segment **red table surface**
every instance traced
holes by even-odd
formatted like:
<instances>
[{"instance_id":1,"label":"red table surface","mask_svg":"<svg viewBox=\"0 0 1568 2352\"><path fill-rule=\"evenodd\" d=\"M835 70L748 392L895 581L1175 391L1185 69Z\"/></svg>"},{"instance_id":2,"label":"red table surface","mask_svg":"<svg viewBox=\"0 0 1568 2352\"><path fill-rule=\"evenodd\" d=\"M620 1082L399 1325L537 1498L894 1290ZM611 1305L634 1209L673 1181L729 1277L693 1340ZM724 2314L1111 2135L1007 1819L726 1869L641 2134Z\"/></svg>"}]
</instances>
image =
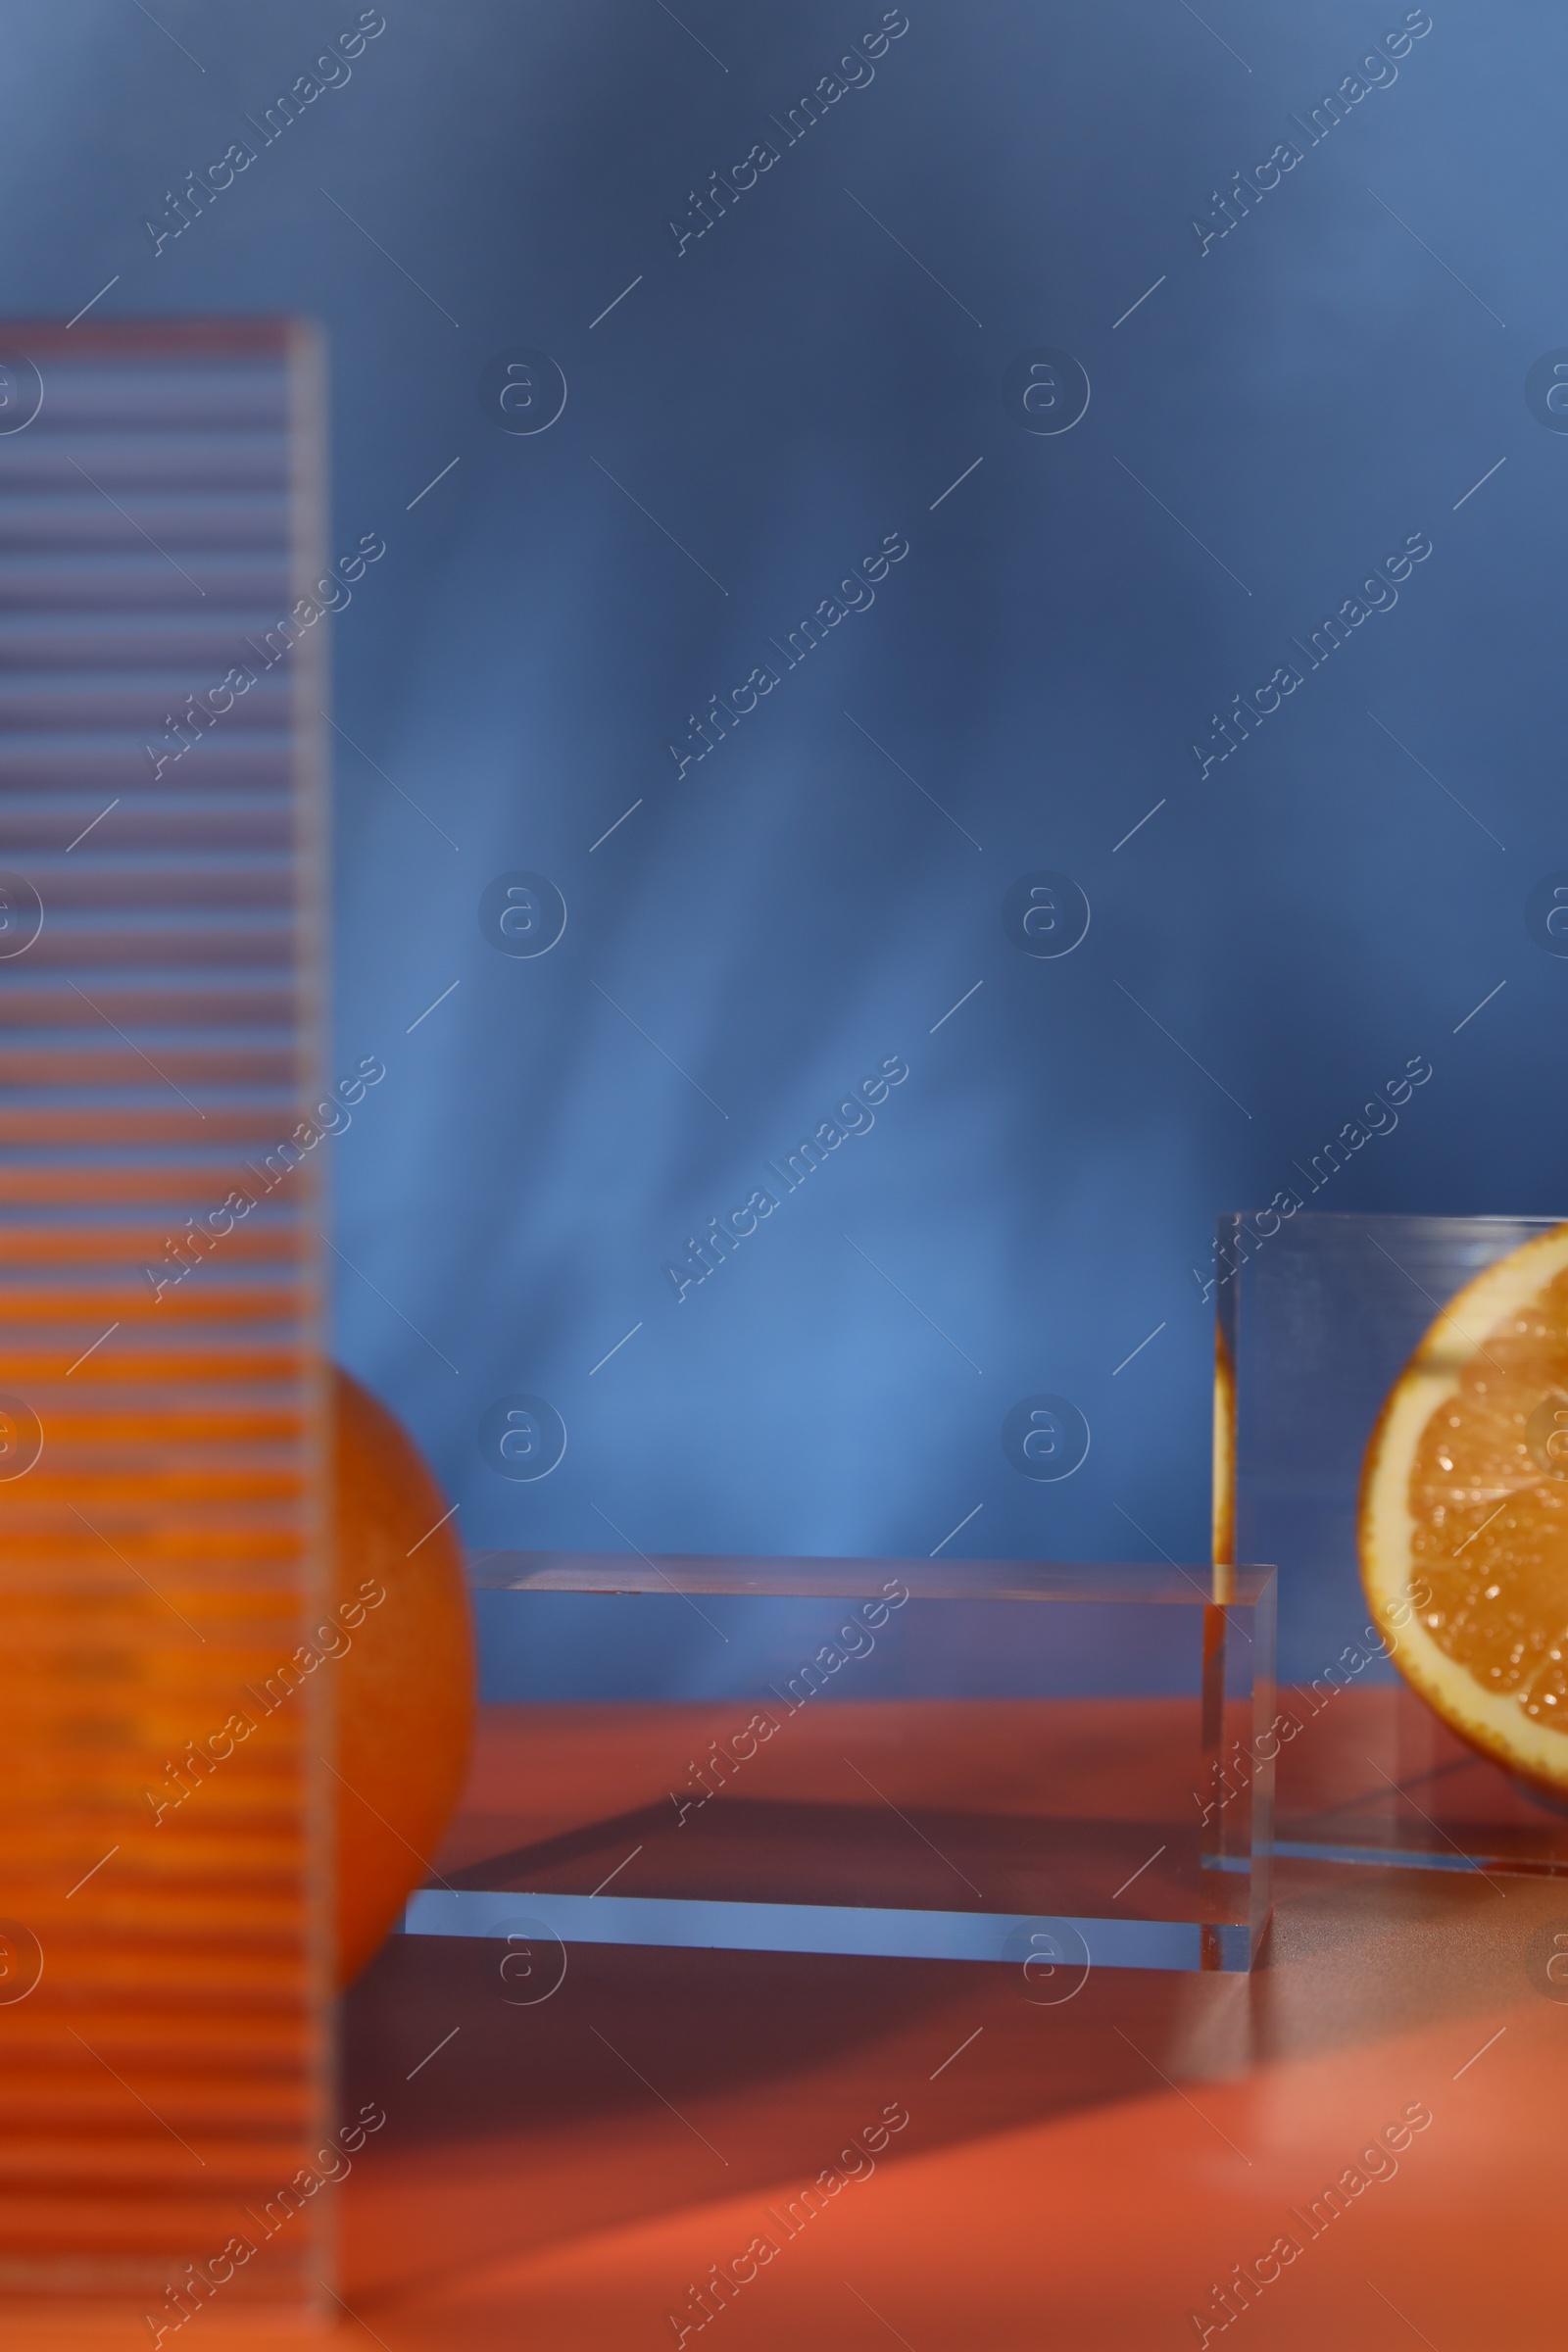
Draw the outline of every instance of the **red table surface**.
<instances>
[{"instance_id":1,"label":"red table surface","mask_svg":"<svg viewBox=\"0 0 1568 2352\"><path fill-rule=\"evenodd\" d=\"M990 1966L575 1946L559 1991L536 2007L506 2006L492 1945L398 1938L347 2002L348 2095L382 2099L390 2123L344 2188L344 2300L394 2352L526 2345L547 2352L718 2342L737 2352L814 2345L868 2352L901 2340L917 2352L1198 2344L1194 2309L1217 2322L1211 2338L1258 2346L1561 2347L1568 2334L1561 2282L1568 2010L1540 1993L1539 1938L1568 1921L1568 1884L1282 1864L1267 1963L1250 1979L1099 1971L1064 2005L1035 2005L1015 1970ZM624 1804L628 1773L652 1794L669 1788L669 1723L657 1710L570 1710L544 1788L529 1710L490 1709L466 1812L448 1842L452 1868L561 1824ZM1313 2236L1295 2220L1412 2105L1433 2118ZM1286 2231L1302 2247L1222 2330L1209 2295ZM704 2326L689 2293L760 2237L778 2248ZM840 2157L889 2107L909 2117L879 2155ZM808 2220L789 2205L828 2166L845 2181Z\"/></svg>"},{"instance_id":2,"label":"red table surface","mask_svg":"<svg viewBox=\"0 0 1568 2352\"><path fill-rule=\"evenodd\" d=\"M1201 2313L1213 2346L1560 2349L1567 2338L1562 2279L1568 2008L1544 1995L1540 1949L1568 1925L1568 1883L1295 1863L1277 1865L1275 1924L1264 1963L1250 1978L1097 1971L1061 2005L1032 2003L1017 1970L1001 1966L574 1946L560 1990L532 2007L508 2005L493 1943L395 1937L345 1999L345 2107L376 2100L388 2117L340 2187L342 2340L397 2352L631 2352L642 2346L996 2352L1198 2345ZM667 1788L661 1711L564 1709L542 1786L539 1709L487 1709L469 1797L443 1858L454 1869L623 1800L628 1775ZM1223 2326L1210 2294L1285 2235L1299 2244ZM706 2322L691 2293L760 2238L775 2249ZM1357 2160L1411 2109L1430 2118L1396 2154ZM874 2155L846 2152L889 2112L908 2118ZM216 2308L184 2330L182 2352L222 2342ZM807 2217L800 2195L827 2167L842 2183ZM1334 2218L1302 2219L1331 2182L1345 2184ZM1332 1738L1357 1737L1349 1708Z\"/></svg>"}]
</instances>

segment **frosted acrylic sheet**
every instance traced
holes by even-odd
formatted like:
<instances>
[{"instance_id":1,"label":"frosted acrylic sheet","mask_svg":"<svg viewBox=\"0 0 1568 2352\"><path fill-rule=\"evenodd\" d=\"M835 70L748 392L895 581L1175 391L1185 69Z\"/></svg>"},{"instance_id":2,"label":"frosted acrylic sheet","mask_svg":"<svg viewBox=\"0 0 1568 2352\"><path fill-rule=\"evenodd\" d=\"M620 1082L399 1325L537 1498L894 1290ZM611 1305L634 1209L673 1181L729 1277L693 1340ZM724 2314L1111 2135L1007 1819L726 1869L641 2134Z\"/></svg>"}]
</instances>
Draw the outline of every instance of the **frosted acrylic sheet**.
<instances>
[{"instance_id":1,"label":"frosted acrylic sheet","mask_svg":"<svg viewBox=\"0 0 1568 2352\"><path fill-rule=\"evenodd\" d=\"M191 2319L304 2319L325 2301L327 2200L299 2193L329 2139L322 1700L310 1690L273 1708L264 1694L306 1632L325 1578L319 1167L288 1145L314 1093L319 991L321 632L292 647L277 626L316 574L321 403L316 343L290 321L7 325L8 384L40 391L37 414L0 438L0 2304L13 2339L27 2315L113 2320L121 2341L167 2342Z\"/></svg>"}]
</instances>

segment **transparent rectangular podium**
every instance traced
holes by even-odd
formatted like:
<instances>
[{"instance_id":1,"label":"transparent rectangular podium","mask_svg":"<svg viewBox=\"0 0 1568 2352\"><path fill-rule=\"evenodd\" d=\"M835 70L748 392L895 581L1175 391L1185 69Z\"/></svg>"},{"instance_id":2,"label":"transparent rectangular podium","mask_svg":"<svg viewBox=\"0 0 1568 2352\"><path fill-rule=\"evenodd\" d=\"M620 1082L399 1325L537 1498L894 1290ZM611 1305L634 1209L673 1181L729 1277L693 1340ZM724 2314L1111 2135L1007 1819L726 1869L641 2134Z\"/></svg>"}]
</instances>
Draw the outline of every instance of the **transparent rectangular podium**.
<instances>
[{"instance_id":1,"label":"transparent rectangular podium","mask_svg":"<svg viewBox=\"0 0 1568 2352\"><path fill-rule=\"evenodd\" d=\"M497 1553L476 1563L473 1581L528 1634L583 1659L660 1651L674 1698L552 1700L489 1709L482 1779L490 1811L407 1907L406 1933L491 1938L531 1982L549 1976L539 1948L589 1942L1015 1964L1045 1999L1062 1997L1091 1968L1248 1971L1268 1922L1275 1580L1270 1569L1196 1569L1000 1563Z\"/></svg>"},{"instance_id":2,"label":"transparent rectangular podium","mask_svg":"<svg viewBox=\"0 0 1568 2352\"><path fill-rule=\"evenodd\" d=\"M1297 1213L1284 1219L1270 1211L1221 1217L1216 1244L1215 1556L1267 1556L1279 1570L1281 1714L1287 1718L1278 1760L1275 1853L1303 1859L1495 1874L1568 1875L1568 1811L1560 1813L1455 1738L1381 1651L1361 1587L1356 1527L1362 1461L1387 1394L1430 1326L1471 1279L1557 1220Z\"/></svg>"}]
</instances>

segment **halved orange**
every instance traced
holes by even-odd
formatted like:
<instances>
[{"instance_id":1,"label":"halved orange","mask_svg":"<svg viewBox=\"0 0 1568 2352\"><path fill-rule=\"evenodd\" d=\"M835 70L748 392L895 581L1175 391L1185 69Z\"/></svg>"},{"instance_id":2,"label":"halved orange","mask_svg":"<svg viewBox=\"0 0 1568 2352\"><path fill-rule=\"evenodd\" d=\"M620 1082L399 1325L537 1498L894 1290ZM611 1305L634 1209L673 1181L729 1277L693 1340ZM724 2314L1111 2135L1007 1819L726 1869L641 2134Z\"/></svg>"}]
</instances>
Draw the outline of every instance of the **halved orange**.
<instances>
[{"instance_id":1,"label":"halved orange","mask_svg":"<svg viewBox=\"0 0 1568 2352\"><path fill-rule=\"evenodd\" d=\"M1361 1488L1359 1533L1363 1582L1374 1615L1404 1677L1465 1740L1548 1793L1568 1792L1568 1224L1560 1224L1502 1258L1467 1285L1434 1322L1387 1399L1367 1451Z\"/></svg>"}]
</instances>

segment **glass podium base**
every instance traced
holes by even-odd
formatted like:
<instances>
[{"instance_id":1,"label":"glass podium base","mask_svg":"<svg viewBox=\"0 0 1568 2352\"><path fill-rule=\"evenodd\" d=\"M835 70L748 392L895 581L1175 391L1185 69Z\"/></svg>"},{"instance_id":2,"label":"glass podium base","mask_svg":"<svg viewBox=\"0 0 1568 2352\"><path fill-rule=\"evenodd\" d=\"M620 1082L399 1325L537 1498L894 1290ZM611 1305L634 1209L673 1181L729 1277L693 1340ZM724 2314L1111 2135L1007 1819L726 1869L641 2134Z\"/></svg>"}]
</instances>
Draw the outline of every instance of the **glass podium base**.
<instances>
[{"instance_id":1,"label":"glass podium base","mask_svg":"<svg viewBox=\"0 0 1568 2352\"><path fill-rule=\"evenodd\" d=\"M954 1912L917 1909L424 1889L409 1900L403 1933L482 1937L525 1949L530 1965L551 1944L590 1943L1010 1964L1041 1981L1098 1967L1245 1973L1250 1966L1249 1931L1244 1925Z\"/></svg>"},{"instance_id":2,"label":"glass podium base","mask_svg":"<svg viewBox=\"0 0 1568 2352\"><path fill-rule=\"evenodd\" d=\"M1461 1741L1403 1681L1371 1623L1358 1566L1357 1516L1363 1461L1387 1396L1431 1324L1478 1273L1552 1227L1553 1220L1306 1213L1282 1218L1269 1212L1222 1217L1216 1247L1216 1547L1278 1564L1282 1738L1277 1776L1274 1853L1312 1861L1503 1876L1568 1877L1568 1804L1560 1809Z\"/></svg>"},{"instance_id":3,"label":"glass podium base","mask_svg":"<svg viewBox=\"0 0 1568 2352\"><path fill-rule=\"evenodd\" d=\"M505 1982L531 1998L572 1942L970 1961L1018 1966L1032 1998L1063 1998L1091 1968L1247 1971L1268 1921L1273 1572L1227 1569L1218 1601L1210 1571L980 1562L779 1561L492 1554L475 1578L519 1617L519 1649L599 1661L659 1656L668 1698L596 1695L487 1708L479 1772L488 1807L407 1908L406 1933L490 1938Z\"/></svg>"}]
</instances>

